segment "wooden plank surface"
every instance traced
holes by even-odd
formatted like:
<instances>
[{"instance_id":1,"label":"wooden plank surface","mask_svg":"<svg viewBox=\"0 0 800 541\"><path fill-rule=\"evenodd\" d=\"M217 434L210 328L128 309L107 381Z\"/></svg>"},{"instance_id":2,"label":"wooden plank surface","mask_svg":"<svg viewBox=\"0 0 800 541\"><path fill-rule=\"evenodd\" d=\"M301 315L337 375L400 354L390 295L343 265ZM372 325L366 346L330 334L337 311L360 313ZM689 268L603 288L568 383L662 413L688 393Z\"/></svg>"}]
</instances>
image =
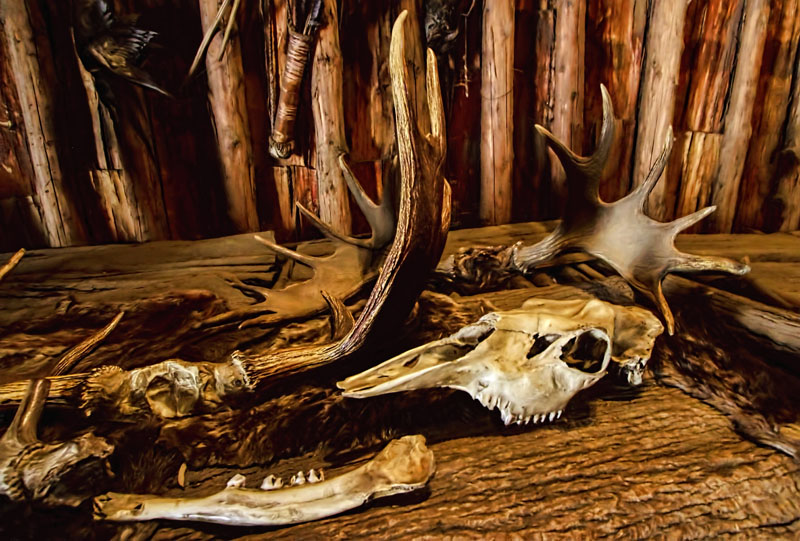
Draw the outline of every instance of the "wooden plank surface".
<instances>
[{"instance_id":1,"label":"wooden plank surface","mask_svg":"<svg viewBox=\"0 0 800 541\"><path fill-rule=\"evenodd\" d=\"M459 438L432 443L438 467L427 494L378 503L346 515L277 530L222 528L194 525L163 524L152 539L358 539L459 538L566 539L611 538L639 539L662 535L676 539L723 538L730 536L790 539L800 534L800 466L787 457L744 440L730 429L728 421L717 411L675 389L661 387L649 382L636 397L625 399L608 394L574 402L565 413L565 420L549 426L508 430L495 418L495 428L480 436ZM287 475L314 464L307 457L265 469L229 470L217 478L218 490L233 473L242 472L253 485L270 473ZM207 475L189 471L187 484L209 483ZM329 477L353 466L327 469Z\"/></svg>"}]
</instances>

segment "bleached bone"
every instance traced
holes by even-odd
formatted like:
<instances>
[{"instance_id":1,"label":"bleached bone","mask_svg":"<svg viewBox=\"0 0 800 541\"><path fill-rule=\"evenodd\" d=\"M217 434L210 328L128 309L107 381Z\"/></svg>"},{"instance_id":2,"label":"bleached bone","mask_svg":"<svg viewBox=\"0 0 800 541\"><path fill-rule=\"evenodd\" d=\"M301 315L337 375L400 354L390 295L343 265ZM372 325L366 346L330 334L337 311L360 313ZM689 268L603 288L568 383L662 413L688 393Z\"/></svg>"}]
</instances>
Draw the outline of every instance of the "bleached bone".
<instances>
[{"instance_id":1,"label":"bleached bone","mask_svg":"<svg viewBox=\"0 0 800 541\"><path fill-rule=\"evenodd\" d=\"M498 408L505 424L553 421L560 416L572 396L598 382L605 374L612 357L621 366L638 368L649 357L655 338L663 330L656 317L641 308L616 306L596 299L561 301L530 298L520 309L486 314L478 322L467 326L450 336L413 349L360 374L352 376L337 384L347 397L362 398L397 392L438 387L445 387L465 391L489 409ZM572 366L566 361L588 363L594 370L583 370Z\"/></svg>"},{"instance_id":2,"label":"bleached bone","mask_svg":"<svg viewBox=\"0 0 800 541\"><path fill-rule=\"evenodd\" d=\"M493 259L492 271L503 268L513 271L527 272L543 265L567 250L580 250L607 263L634 287L653 299L664 318L669 335L674 332L674 318L662 290L662 281L666 274L676 272L718 271L741 275L750 271L747 265L725 258L682 253L675 248L674 241L678 233L696 223L716 209L712 206L667 223L655 221L644 213L648 197L664 170L672 147L672 129L668 130L663 151L652 167L645 181L626 197L611 203L601 201L599 194L599 184L611 152L614 136L613 107L607 89L602 85L603 117L600 139L596 151L589 157L578 156L542 126L535 126L558 157L566 172L567 198L563 219L553 232L540 242L527 247L519 243L499 251L493 247L493 254L476 250L477 257ZM465 259L463 252L453 257L442 266L443 273L453 279L464 269L472 267Z\"/></svg>"},{"instance_id":3,"label":"bleached bone","mask_svg":"<svg viewBox=\"0 0 800 541\"><path fill-rule=\"evenodd\" d=\"M203 498L168 498L150 495L108 493L94 499L95 520L126 521L140 521L160 519L184 521L197 521L242 526L275 526L300 523L331 516L356 508L373 499L414 491L426 485L436 469L433 454L426 446L424 436L416 435L393 440L369 462L345 474L323 482L305 484L274 490L265 490L228 487L219 492Z\"/></svg>"}]
</instances>

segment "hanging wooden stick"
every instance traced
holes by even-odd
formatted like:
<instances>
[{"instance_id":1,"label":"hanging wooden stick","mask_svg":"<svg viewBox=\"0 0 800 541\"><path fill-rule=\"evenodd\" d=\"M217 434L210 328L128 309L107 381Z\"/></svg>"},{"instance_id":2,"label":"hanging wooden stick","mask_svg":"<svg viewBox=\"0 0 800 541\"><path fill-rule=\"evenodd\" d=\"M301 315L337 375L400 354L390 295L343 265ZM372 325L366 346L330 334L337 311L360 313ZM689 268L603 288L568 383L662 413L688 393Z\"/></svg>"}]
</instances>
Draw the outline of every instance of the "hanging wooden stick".
<instances>
[{"instance_id":1,"label":"hanging wooden stick","mask_svg":"<svg viewBox=\"0 0 800 541\"><path fill-rule=\"evenodd\" d=\"M300 89L317 29L320 22L321 0L315 0L306 17L302 32L296 31L296 25L300 16L298 8L292 10L293 14L288 23L289 29L286 62L281 80L277 108L272 126L272 133L269 140L269 152L275 159L287 159L294 150L294 129L300 97Z\"/></svg>"}]
</instances>

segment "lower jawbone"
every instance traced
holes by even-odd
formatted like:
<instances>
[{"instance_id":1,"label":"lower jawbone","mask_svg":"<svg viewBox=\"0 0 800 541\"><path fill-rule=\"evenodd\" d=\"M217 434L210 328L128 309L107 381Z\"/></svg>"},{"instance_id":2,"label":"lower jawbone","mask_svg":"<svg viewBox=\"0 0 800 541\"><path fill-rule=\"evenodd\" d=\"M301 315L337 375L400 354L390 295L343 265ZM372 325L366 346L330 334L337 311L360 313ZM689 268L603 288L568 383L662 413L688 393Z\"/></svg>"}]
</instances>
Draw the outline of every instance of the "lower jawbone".
<instances>
[{"instance_id":1,"label":"lower jawbone","mask_svg":"<svg viewBox=\"0 0 800 541\"><path fill-rule=\"evenodd\" d=\"M539 423L559 419L568 402L579 392L591 386L604 377L611 363L620 366L648 359L655 339L663 328L648 311L634 307L617 307L599 300L557 301L532 299L516 310L488 314L476 323L463 328L453 335L408 351L373 368L338 383L345 397L362 398L398 392L440 387L465 391L489 409L497 408L505 425Z\"/></svg>"}]
</instances>

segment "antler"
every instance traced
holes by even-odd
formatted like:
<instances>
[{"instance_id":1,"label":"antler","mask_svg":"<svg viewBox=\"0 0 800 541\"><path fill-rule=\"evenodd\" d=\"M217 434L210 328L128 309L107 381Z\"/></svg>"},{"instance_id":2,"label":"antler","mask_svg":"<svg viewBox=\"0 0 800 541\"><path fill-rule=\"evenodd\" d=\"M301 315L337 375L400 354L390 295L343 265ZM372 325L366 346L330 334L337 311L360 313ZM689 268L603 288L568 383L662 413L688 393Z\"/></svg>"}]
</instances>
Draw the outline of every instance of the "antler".
<instances>
[{"instance_id":1,"label":"antler","mask_svg":"<svg viewBox=\"0 0 800 541\"><path fill-rule=\"evenodd\" d=\"M535 245L525 247L515 246L512 252L512 266L524 273L568 249L581 250L607 263L636 288L651 297L662 312L670 335L674 332L674 319L662 290L662 281L666 274L674 272L720 271L740 275L750 271L747 265L725 258L687 254L675 249L674 240L678 233L699 221L716 209L712 206L667 223L656 222L644 213L648 196L662 174L672 147L672 129L668 130L663 151L651 169L645 181L626 197L612 203L606 203L600 199L598 189L603 170L609 157L614 137L613 109L607 89L601 85L603 104L603 121L599 144L594 154L584 157L577 155L542 126L537 125L536 130L542 134L561 162L566 172L568 199L564 218L553 233Z\"/></svg>"},{"instance_id":2,"label":"antler","mask_svg":"<svg viewBox=\"0 0 800 541\"><path fill-rule=\"evenodd\" d=\"M206 367L207 371L214 372L214 384L230 385L231 393L217 393L220 400L196 399L180 403L186 407L170 409L170 414L188 415L217 408L235 390L245 387L258 393L293 375L349 358L365 349L381 345L402 326L424 287L429 274L441 257L450 223L450 188L442 173L446 149L444 118L435 54L427 50L427 96L432 128L429 134L420 133L409 93L410 80L405 64L403 24L407 15L404 10L394 24L390 52L390 67L394 100L401 184L396 232L372 291L355 323L339 297L328 291L317 291L333 311L336 330L335 342L322 346L296 348L260 355L247 355L237 351L232 353L230 364ZM76 406L95 404L118 408L117 415L128 415L120 406L136 402L135 414L139 416L146 400L131 401L129 395L132 386L124 383L133 377L132 372L103 374L96 371L92 374L79 374L52 379L53 394ZM166 395L174 396L181 382L169 380L185 372L178 361L165 361L159 369L159 388L167 390ZM304 264L314 265L316 271L329 270L327 262L301 255L268 242L271 248ZM20 394L19 383L0 386L0 405L18 404ZM380 244L386 224L374 226L372 239L366 244ZM120 385L86 385L109 376ZM342 241L337 249L349 248L366 249ZM101 387L104 394L96 401L93 389Z\"/></svg>"},{"instance_id":3,"label":"antler","mask_svg":"<svg viewBox=\"0 0 800 541\"><path fill-rule=\"evenodd\" d=\"M254 238L280 256L312 269L314 275L307 280L273 288L263 287L246 283L235 277L228 279L234 286L244 292L264 299L250 306L215 316L204 322L204 326L214 326L242 319L241 327L257 325L274 325L289 320L312 316L325 310L328 304L321 292L326 291L328 296L342 300L348 300L377 276L387 246L395 234L395 213L392 205L391 184L391 174L384 177L381 203L374 203L363 189L345 160L344 155L339 155L339 162L349 189L371 228L371 236L365 239L346 236L336 232L301 204L297 203L299 212L334 243L334 251L329 255L316 257L303 254L286 248L258 235Z\"/></svg>"}]
</instances>

